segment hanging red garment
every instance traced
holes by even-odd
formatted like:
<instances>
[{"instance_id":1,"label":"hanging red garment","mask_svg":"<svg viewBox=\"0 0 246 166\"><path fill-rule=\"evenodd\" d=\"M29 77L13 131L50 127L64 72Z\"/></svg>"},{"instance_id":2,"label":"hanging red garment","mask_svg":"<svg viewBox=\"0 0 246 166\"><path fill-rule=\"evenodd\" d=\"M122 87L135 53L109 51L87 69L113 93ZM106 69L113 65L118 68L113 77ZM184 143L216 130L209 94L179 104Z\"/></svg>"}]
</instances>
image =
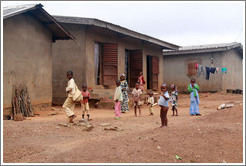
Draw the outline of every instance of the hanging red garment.
<instances>
[{"instance_id":1,"label":"hanging red garment","mask_svg":"<svg viewBox=\"0 0 246 166\"><path fill-rule=\"evenodd\" d=\"M196 71L198 68L198 63L196 63L195 65Z\"/></svg>"}]
</instances>

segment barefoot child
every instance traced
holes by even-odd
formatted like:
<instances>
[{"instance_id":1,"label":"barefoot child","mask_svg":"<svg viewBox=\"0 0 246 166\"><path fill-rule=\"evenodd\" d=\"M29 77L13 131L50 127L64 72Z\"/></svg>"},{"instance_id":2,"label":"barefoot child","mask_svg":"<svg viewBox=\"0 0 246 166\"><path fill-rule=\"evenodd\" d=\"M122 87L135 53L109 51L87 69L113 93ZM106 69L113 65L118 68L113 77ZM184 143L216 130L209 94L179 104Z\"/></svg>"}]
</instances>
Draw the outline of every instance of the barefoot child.
<instances>
[{"instance_id":1,"label":"barefoot child","mask_svg":"<svg viewBox=\"0 0 246 166\"><path fill-rule=\"evenodd\" d=\"M73 111L74 111L76 101L75 103L73 100L73 96L75 93L75 82L73 78L73 73L72 71L68 71L67 73L67 77L69 81L68 81L66 89L67 95L68 93L68 96L64 103L62 107L65 108L65 111L67 115L69 118L69 123L73 123L73 119L77 117L74 113Z\"/></svg>"},{"instance_id":2,"label":"barefoot child","mask_svg":"<svg viewBox=\"0 0 246 166\"><path fill-rule=\"evenodd\" d=\"M176 116L178 116L177 104L178 98L178 94L175 84L172 84L171 87L171 91L172 89L171 94L171 100L170 100L172 103L172 107L173 115L171 116L174 116L175 115L175 111L176 112Z\"/></svg>"},{"instance_id":3,"label":"barefoot child","mask_svg":"<svg viewBox=\"0 0 246 166\"><path fill-rule=\"evenodd\" d=\"M137 106L139 110L139 115L141 116L140 100L140 99L142 92L140 88L139 87L139 83L137 83L136 82L135 87L132 92L134 101L134 106L135 116L137 116Z\"/></svg>"},{"instance_id":4,"label":"barefoot child","mask_svg":"<svg viewBox=\"0 0 246 166\"><path fill-rule=\"evenodd\" d=\"M88 99L90 98L90 94L88 90L87 91L87 86L88 85L84 84L82 86L83 91L82 89L81 93L83 96L83 101L81 101L82 115L82 120L84 120L85 113L87 113L88 122L90 120L89 107Z\"/></svg>"},{"instance_id":5,"label":"barefoot child","mask_svg":"<svg viewBox=\"0 0 246 166\"><path fill-rule=\"evenodd\" d=\"M160 116L162 125L159 127L163 127L167 126L168 121L167 118L167 114L169 107L168 103L169 97L169 95L167 90L167 86L164 82L161 86L161 94L160 98L158 102L158 105L161 107L160 112Z\"/></svg>"},{"instance_id":6,"label":"barefoot child","mask_svg":"<svg viewBox=\"0 0 246 166\"><path fill-rule=\"evenodd\" d=\"M150 90L149 94L147 106L149 106L150 115L153 115L153 107L152 109L154 102L153 92L151 91Z\"/></svg>"},{"instance_id":7,"label":"barefoot child","mask_svg":"<svg viewBox=\"0 0 246 166\"><path fill-rule=\"evenodd\" d=\"M120 84L121 86L121 84L120 80L118 80L116 81L116 85L117 87L115 89L114 99L115 103L115 119L120 119L121 113L121 102L123 101L122 90Z\"/></svg>"},{"instance_id":8,"label":"barefoot child","mask_svg":"<svg viewBox=\"0 0 246 166\"><path fill-rule=\"evenodd\" d=\"M192 115L201 116L201 115L199 111L199 103L200 103L198 91L199 90L199 86L194 82L196 82L194 78L193 79L192 77L191 82L188 86L188 90L190 93L190 115Z\"/></svg>"}]
</instances>

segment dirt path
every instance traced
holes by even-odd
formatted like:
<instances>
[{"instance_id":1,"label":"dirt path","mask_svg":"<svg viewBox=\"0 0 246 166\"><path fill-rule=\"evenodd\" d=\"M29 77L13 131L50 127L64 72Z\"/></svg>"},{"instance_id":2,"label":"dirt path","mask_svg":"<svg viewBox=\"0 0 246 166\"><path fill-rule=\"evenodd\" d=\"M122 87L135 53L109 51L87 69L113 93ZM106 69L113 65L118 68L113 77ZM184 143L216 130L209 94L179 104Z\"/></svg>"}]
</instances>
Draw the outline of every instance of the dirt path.
<instances>
[{"instance_id":1,"label":"dirt path","mask_svg":"<svg viewBox=\"0 0 246 166\"><path fill-rule=\"evenodd\" d=\"M159 107L155 107L155 111L154 116L149 116L148 108L144 105L141 117L134 117L132 107L129 113L123 114L121 120L114 120L114 110L98 109L91 109L92 121L90 121L94 127L91 131L83 131L81 126L73 126L69 127L58 126L58 123L65 122L65 111L42 111L40 115L20 122L4 120L3 125L3 162L6 163L221 163L225 162L232 163L243 163L243 96L232 94L218 94L201 94L201 102L200 106L202 117L193 116L189 116L189 95L181 95L179 103L179 116L173 118L171 109L168 113L169 127L160 129ZM219 105L227 102L234 102L237 106L223 110L215 110ZM106 127L118 127L119 131L108 131L104 130L105 127L98 125L102 123L110 123L111 125ZM75 112L80 116L80 111L78 107ZM176 159L175 155L181 156L182 160ZM52 112L57 112L57 115L49 116ZM76 121L81 119L77 117Z\"/></svg>"}]
</instances>

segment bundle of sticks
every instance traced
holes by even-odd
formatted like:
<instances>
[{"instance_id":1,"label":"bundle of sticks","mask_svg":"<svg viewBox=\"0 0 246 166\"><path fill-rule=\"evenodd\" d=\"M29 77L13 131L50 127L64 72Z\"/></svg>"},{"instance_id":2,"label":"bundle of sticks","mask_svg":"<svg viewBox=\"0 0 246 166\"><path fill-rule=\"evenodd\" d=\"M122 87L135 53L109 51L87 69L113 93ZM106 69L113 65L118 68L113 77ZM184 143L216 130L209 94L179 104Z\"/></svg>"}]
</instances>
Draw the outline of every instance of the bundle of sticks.
<instances>
[{"instance_id":1,"label":"bundle of sticks","mask_svg":"<svg viewBox=\"0 0 246 166\"><path fill-rule=\"evenodd\" d=\"M16 120L20 119L21 116L30 117L30 116L34 116L34 114L31 107L31 102L27 89L28 88L24 85L19 85L19 87L15 86L13 86L13 90L12 101L13 114L14 120Z\"/></svg>"}]
</instances>

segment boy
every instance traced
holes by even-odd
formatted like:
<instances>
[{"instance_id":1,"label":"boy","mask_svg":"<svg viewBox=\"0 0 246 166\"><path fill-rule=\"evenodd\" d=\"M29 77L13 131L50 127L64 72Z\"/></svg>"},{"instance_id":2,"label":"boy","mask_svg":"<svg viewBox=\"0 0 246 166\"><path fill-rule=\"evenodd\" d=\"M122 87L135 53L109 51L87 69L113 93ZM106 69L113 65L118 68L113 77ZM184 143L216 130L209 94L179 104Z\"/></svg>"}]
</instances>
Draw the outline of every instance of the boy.
<instances>
[{"instance_id":1,"label":"boy","mask_svg":"<svg viewBox=\"0 0 246 166\"><path fill-rule=\"evenodd\" d=\"M154 102L153 92L151 91L150 90L149 94L147 106L149 106L150 115L153 115L153 109L152 109Z\"/></svg>"},{"instance_id":2,"label":"boy","mask_svg":"<svg viewBox=\"0 0 246 166\"><path fill-rule=\"evenodd\" d=\"M69 118L69 123L73 123L73 119L77 117L74 113L75 103L73 100L73 96L75 93L75 82L73 78L73 73L72 71L68 71L67 73L67 77L69 81L68 81L66 89L66 91L68 95L68 96L62 107L65 108L66 113Z\"/></svg>"},{"instance_id":3,"label":"boy","mask_svg":"<svg viewBox=\"0 0 246 166\"><path fill-rule=\"evenodd\" d=\"M117 87L115 89L114 99L115 103L115 117L116 121L118 119L120 119L121 113L121 102L123 101L122 90L120 84L121 86L121 84L120 80L118 80L116 81L116 85Z\"/></svg>"},{"instance_id":4,"label":"boy","mask_svg":"<svg viewBox=\"0 0 246 166\"><path fill-rule=\"evenodd\" d=\"M88 90L87 92L87 86L88 85L84 84L82 86L83 91L82 89L81 93L83 96L83 101L81 101L82 115L82 120L84 120L85 113L87 113L88 122L90 120L89 107L88 99L90 98L90 94Z\"/></svg>"},{"instance_id":5,"label":"boy","mask_svg":"<svg viewBox=\"0 0 246 166\"><path fill-rule=\"evenodd\" d=\"M139 110L139 115L141 116L140 100L140 99L142 92L140 88L139 90L139 83L137 83L136 82L135 87L132 92L134 101L134 106L135 116L137 116L137 106Z\"/></svg>"}]
</instances>

